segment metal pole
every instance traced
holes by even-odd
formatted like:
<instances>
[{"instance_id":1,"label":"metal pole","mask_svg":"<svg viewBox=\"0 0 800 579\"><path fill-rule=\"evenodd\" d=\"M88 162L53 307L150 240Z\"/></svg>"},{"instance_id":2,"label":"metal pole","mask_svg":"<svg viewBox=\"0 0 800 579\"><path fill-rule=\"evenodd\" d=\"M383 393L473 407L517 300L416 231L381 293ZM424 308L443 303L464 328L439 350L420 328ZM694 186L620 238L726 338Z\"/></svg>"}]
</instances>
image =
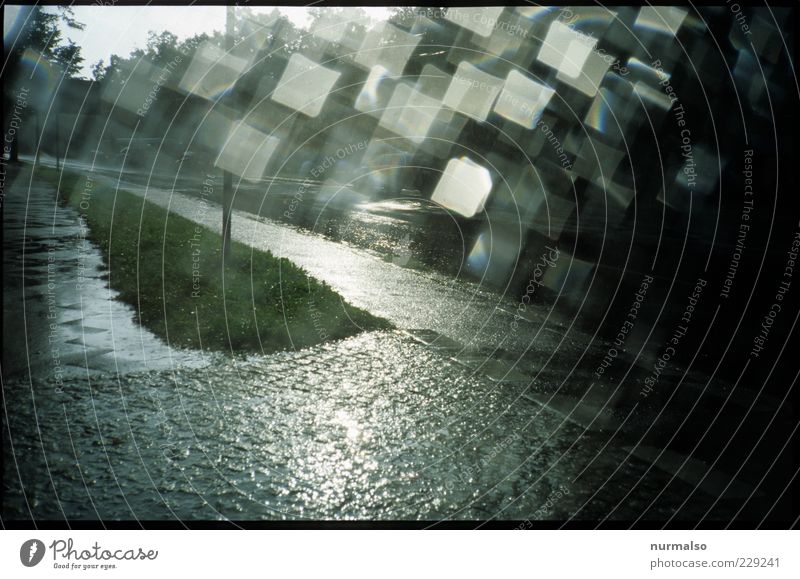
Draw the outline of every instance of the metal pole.
<instances>
[{"instance_id":1,"label":"metal pole","mask_svg":"<svg viewBox=\"0 0 800 579\"><path fill-rule=\"evenodd\" d=\"M59 114L57 108L55 112L56 135L55 139L56 143L56 169L60 171L60 163L59 158L60 160L59 129Z\"/></svg>"},{"instance_id":2,"label":"metal pole","mask_svg":"<svg viewBox=\"0 0 800 579\"><path fill-rule=\"evenodd\" d=\"M34 164L38 165L40 159L39 159L41 143L40 121L39 116L39 112L37 111L35 112L36 126L36 134L34 140L35 149L35 153Z\"/></svg>"},{"instance_id":3,"label":"metal pole","mask_svg":"<svg viewBox=\"0 0 800 579\"><path fill-rule=\"evenodd\" d=\"M231 234L232 188L232 174L227 171L223 171L223 189L222 212L223 257L226 258L230 256ZM234 22L234 6L228 5L226 13L226 47L228 51L233 50Z\"/></svg>"}]
</instances>

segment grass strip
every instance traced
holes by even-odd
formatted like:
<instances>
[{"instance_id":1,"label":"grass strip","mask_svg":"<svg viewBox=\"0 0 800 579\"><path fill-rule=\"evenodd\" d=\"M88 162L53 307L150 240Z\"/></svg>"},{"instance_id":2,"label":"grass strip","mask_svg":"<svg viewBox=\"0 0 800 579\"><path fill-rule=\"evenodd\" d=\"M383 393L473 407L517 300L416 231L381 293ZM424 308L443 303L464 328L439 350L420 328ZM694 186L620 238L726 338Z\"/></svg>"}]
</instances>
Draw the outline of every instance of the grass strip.
<instances>
[{"instance_id":1,"label":"grass strip","mask_svg":"<svg viewBox=\"0 0 800 579\"><path fill-rule=\"evenodd\" d=\"M137 313L137 321L174 347L223 351L235 354L264 353L303 348L354 335L362 331L389 328L391 323L349 304L326 284L311 278L303 269L286 260L233 241L230 256L222 261L220 235L185 218L170 212L132 193L119 191L72 172L61 174L60 201L76 209L88 225L90 239L100 248L110 273L109 282L122 301L132 306ZM55 170L37 168L36 178L58 183L59 175Z\"/></svg>"}]
</instances>

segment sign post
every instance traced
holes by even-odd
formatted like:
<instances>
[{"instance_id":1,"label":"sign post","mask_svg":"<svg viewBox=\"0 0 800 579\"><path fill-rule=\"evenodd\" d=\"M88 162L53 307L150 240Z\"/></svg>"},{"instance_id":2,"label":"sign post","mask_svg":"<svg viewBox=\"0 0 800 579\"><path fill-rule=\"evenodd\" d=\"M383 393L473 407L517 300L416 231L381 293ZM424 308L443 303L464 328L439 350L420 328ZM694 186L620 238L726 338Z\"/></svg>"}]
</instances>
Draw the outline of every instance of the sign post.
<instances>
[{"instance_id":1,"label":"sign post","mask_svg":"<svg viewBox=\"0 0 800 579\"><path fill-rule=\"evenodd\" d=\"M222 212L222 228L223 246L222 248L223 258L229 258L230 252L232 199L233 195L232 190L232 174L227 171L223 171ZM234 6L228 5L226 15L226 49L229 51L233 49L234 43Z\"/></svg>"}]
</instances>

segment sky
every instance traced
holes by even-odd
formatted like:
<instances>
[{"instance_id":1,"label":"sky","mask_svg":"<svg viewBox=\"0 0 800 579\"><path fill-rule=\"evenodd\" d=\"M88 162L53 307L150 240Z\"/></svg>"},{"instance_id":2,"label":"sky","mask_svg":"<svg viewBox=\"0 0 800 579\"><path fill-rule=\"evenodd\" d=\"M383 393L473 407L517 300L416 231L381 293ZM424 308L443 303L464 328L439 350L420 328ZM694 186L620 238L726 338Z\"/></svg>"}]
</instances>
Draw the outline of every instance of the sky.
<instances>
[{"instance_id":1,"label":"sky","mask_svg":"<svg viewBox=\"0 0 800 579\"><path fill-rule=\"evenodd\" d=\"M102 58L107 63L111 54L126 56L134 49L144 47L150 30L159 33L167 29L182 39L204 32L210 33L214 30L225 30L226 6L73 6L76 20L87 25L83 31L66 29L65 35L80 46L84 61L81 73L87 78L91 78L91 66ZM309 20L306 7L277 7L284 14L297 26L306 27ZM4 6L4 37L19 7L15 6ZM364 8L370 16L377 19L386 18L388 8ZM260 8L252 7L255 12L272 12L273 6Z\"/></svg>"}]
</instances>

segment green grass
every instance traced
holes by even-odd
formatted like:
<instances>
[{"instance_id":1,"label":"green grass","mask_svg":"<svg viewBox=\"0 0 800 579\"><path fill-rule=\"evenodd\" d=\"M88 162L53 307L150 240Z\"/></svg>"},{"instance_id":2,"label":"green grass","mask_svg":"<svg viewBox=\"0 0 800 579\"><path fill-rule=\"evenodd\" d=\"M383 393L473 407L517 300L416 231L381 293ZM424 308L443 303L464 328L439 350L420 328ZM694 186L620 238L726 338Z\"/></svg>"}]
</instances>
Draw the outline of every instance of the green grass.
<instances>
[{"instance_id":1,"label":"green grass","mask_svg":"<svg viewBox=\"0 0 800 579\"><path fill-rule=\"evenodd\" d=\"M65 172L61 179L60 200L81 212L89 227L89 237L101 250L110 272L109 284L120 294L120 299L134 308L139 322L175 347L223 351L237 354L269 352L308 347L330 340L348 337L361 331L391 327L388 322L348 304L326 284L310 277L300 268L289 261L233 241L230 257L223 262L221 255L221 236L182 217L169 212L131 193L113 190L94 181L89 198L85 197L86 178ZM58 183L58 174L54 171L37 169L36 178Z\"/></svg>"}]
</instances>

